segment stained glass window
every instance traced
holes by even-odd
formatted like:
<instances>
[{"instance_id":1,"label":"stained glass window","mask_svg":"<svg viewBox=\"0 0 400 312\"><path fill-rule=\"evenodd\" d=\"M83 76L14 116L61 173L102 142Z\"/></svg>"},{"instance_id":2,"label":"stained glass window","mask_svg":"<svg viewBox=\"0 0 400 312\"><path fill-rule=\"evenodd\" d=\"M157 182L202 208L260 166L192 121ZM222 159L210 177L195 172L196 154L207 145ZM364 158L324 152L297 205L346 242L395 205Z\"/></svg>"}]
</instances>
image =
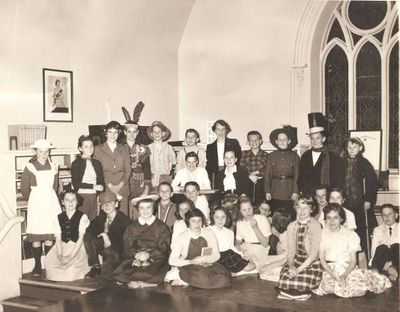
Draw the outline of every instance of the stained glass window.
<instances>
[{"instance_id":1,"label":"stained glass window","mask_svg":"<svg viewBox=\"0 0 400 312\"><path fill-rule=\"evenodd\" d=\"M385 16L387 11L387 6L386 1L352 1L349 5L348 14L350 20L353 25L360 29L366 30L371 29L377 26L381 23Z\"/></svg>"},{"instance_id":2,"label":"stained glass window","mask_svg":"<svg viewBox=\"0 0 400 312\"><path fill-rule=\"evenodd\" d=\"M357 130L381 130L381 60L380 55L376 47L371 42L366 42L358 54L356 65L356 103L357 125Z\"/></svg>"},{"instance_id":3,"label":"stained glass window","mask_svg":"<svg viewBox=\"0 0 400 312\"><path fill-rule=\"evenodd\" d=\"M389 168L399 168L399 113L399 49L399 43L396 43L392 50L390 55L389 70Z\"/></svg>"},{"instance_id":4,"label":"stained glass window","mask_svg":"<svg viewBox=\"0 0 400 312\"><path fill-rule=\"evenodd\" d=\"M340 47L336 46L329 52L325 65L325 92L326 114L328 121L329 144L334 145L340 149L345 138L346 140L348 128L348 66L347 57L343 50Z\"/></svg>"}]
</instances>

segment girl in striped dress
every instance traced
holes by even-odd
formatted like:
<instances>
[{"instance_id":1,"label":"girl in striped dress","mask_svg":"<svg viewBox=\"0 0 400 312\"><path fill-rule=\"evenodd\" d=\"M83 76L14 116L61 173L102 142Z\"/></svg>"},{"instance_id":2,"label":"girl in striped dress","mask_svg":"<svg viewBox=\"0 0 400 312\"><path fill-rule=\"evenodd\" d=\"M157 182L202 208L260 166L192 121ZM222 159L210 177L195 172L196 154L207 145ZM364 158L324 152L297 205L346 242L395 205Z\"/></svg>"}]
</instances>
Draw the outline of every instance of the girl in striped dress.
<instances>
[{"instance_id":1,"label":"girl in striped dress","mask_svg":"<svg viewBox=\"0 0 400 312\"><path fill-rule=\"evenodd\" d=\"M318 287L322 277L323 269L319 260L319 250L321 238L321 226L319 222L310 216L315 208L312 198L307 196L300 196L295 205L297 215L297 219L289 224L287 231L287 262L281 270L278 287L280 290L280 296L287 297L294 299L306 299L305 294L309 295L310 291Z\"/></svg>"}]
</instances>

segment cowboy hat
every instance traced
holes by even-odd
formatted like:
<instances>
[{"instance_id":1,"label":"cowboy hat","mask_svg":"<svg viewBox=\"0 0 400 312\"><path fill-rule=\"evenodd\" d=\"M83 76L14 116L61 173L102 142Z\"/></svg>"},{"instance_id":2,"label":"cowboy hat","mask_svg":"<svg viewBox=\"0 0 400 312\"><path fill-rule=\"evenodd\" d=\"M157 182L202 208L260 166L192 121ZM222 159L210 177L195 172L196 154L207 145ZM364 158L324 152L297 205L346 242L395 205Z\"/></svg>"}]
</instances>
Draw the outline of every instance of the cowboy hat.
<instances>
[{"instance_id":1,"label":"cowboy hat","mask_svg":"<svg viewBox=\"0 0 400 312\"><path fill-rule=\"evenodd\" d=\"M276 129L271 132L269 138L270 142L275 148L279 149L278 145L276 143L277 138L280 133L285 133L290 141L288 145L287 151L292 149L297 145L297 141L296 130L290 126L284 126L286 127Z\"/></svg>"},{"instance_id":2,"label":"cowboy hat","mask_svg":"<svg viewBox=\"0 0 400 312\"><path fill-rule=\"evenodd\" d=\"M159 127L162 131L163 133L162 137L162 141L164 141L168 140L171 135L171 133L169 129L160 121L154 121L147 129L147 134L149 137L149 138L153 139L152 132L152 131L155 126Z\"/></svg>"}]
</instances>

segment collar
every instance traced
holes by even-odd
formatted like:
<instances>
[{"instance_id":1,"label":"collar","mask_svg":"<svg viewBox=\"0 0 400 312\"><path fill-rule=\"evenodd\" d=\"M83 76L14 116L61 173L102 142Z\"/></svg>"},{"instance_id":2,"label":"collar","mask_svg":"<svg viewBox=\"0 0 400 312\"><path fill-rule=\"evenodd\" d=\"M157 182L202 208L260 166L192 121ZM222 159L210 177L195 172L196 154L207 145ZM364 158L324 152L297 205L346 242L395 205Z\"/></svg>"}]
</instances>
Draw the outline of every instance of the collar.
<instances>
[{"instance_id":1,"label":"collar","mask_svg":"<svg viewBox=\"0 0 400 312\"><path fill-rule=\"evenodd\" d=\"M106 143L112 152L113 151L116 149L117 145L116 141L115 143L111 143L107 142Z\"/></svg>"},{"instance_id":2,"label":"collar","mask_svg":"<svg viewBox=\"0 0 400 312\"><path fill-rule=\"evenodd\" d=\"M156 219L157 218L153 215L148 219L146 220L140 216L139 215L138 222L141 224L139 225L143 225L145 224L149 225L153 224Z\"/></svg>"},{"instance_id":3,"label":"collar","mask_svg":"<svg viewBox=\"0 0 400 312\"><path fill-rule=\"evenodd\" d=\"M389 226L390 225L385 224L386 229L389 230L389 227L391 227L393 232L394 229L396 224L396 221L395 223Z\"/></svg>"},{"instance_id":4,"label":"collar","mask_svg":"<svg viewBox=\"0 0 400 312\"><path fill-rule=\"evenodd\" d=\"M310 149L314 152L320 153L321 152L324 150L324 146L323 146L319 148L310 147L312 148Z\"/></svg>"},{"instance_id":5,"label":"collar","mask_svg":"<svg viewBox=\"0 0 400 312\"><path fill-rule=\"evenodd\" d=\"M112 222L114 220L117 212L116 209L114 212L108 215L106 213L106 219L110 219Z\"/></svg>"},{"instance_id":6,"label":"collar","mask_svg":"<svg viewBox=\"0 0 400 312\"><path fill-rule=\"evenodd\" d=\"M306 220L300 221L298 218L296 219L298 223L303 225L309 223L311 219L311 217L307 218Z\"/></svg>"},{"instance_id":7,"label":"collar","mask_svg":"<svg viewBox=\"0 0 400 312\"><path fill-rule=\"evenodd\" d=\"M225 175L233 174L232 175L237 172L237 167L238 166L234 165L232 170L230 171L227 170L227 167L225 167L225 172L224 170Z\"/></svg>"},{"instance_id":8,"label":"collar","mask_svg":"<svg viewBox=\"0 0 400 312\"><path fill-rule=\"evenodd\" d=\"M203 227L201 230L200 234L193 233L189 228L188 228L190 235L191 238L196 239L198 239L201 235L202 237L203 231Z\"/></svg>"}]
</instances>

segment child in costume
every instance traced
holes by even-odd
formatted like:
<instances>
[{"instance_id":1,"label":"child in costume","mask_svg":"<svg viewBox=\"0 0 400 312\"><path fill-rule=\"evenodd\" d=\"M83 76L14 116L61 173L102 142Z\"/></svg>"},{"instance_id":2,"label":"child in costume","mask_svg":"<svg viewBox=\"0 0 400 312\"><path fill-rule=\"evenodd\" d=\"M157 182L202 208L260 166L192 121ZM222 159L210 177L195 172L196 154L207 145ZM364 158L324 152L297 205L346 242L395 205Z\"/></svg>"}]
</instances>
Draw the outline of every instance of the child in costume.
<instances>
[{"instance_id":1,"label":"child in costume","mask_svg":"<svg viewBox=\"0 0 400 312\"><path fill-rule=\"evenodd\" d=\"M47 255L45 264L46 272L46 279L56 281L72 281L82 279L89 272L88 259L83 243L83 237L87 227L89 226L90 222L86 214L77 209L78 203L77 192L67 187L62 194L61 199L64 210L54 221L54 232L56 239L56 244Z\"/></svg>"},{"instance_id":2,"label":"child in costume","mask_svg":"<svg viewBox=\"0 0 400 312\"><path fill-rule=\"evenodd\" d=\"M50 149L54 148L48 140L41 139L36 141L32 146L35 155L24 169L21 180L21 191L24 198L28 200L27 216L27 241L32 243L32 251L35 261L35 265L31 275L36 277L41 276L42 270L41 262L42 250L42 242L44 242L46 255L53 245L54 233L53 222L61 211L60 205L56 192L58 188L58 167L50 159Z\"/></svg>"}]
</instances>

